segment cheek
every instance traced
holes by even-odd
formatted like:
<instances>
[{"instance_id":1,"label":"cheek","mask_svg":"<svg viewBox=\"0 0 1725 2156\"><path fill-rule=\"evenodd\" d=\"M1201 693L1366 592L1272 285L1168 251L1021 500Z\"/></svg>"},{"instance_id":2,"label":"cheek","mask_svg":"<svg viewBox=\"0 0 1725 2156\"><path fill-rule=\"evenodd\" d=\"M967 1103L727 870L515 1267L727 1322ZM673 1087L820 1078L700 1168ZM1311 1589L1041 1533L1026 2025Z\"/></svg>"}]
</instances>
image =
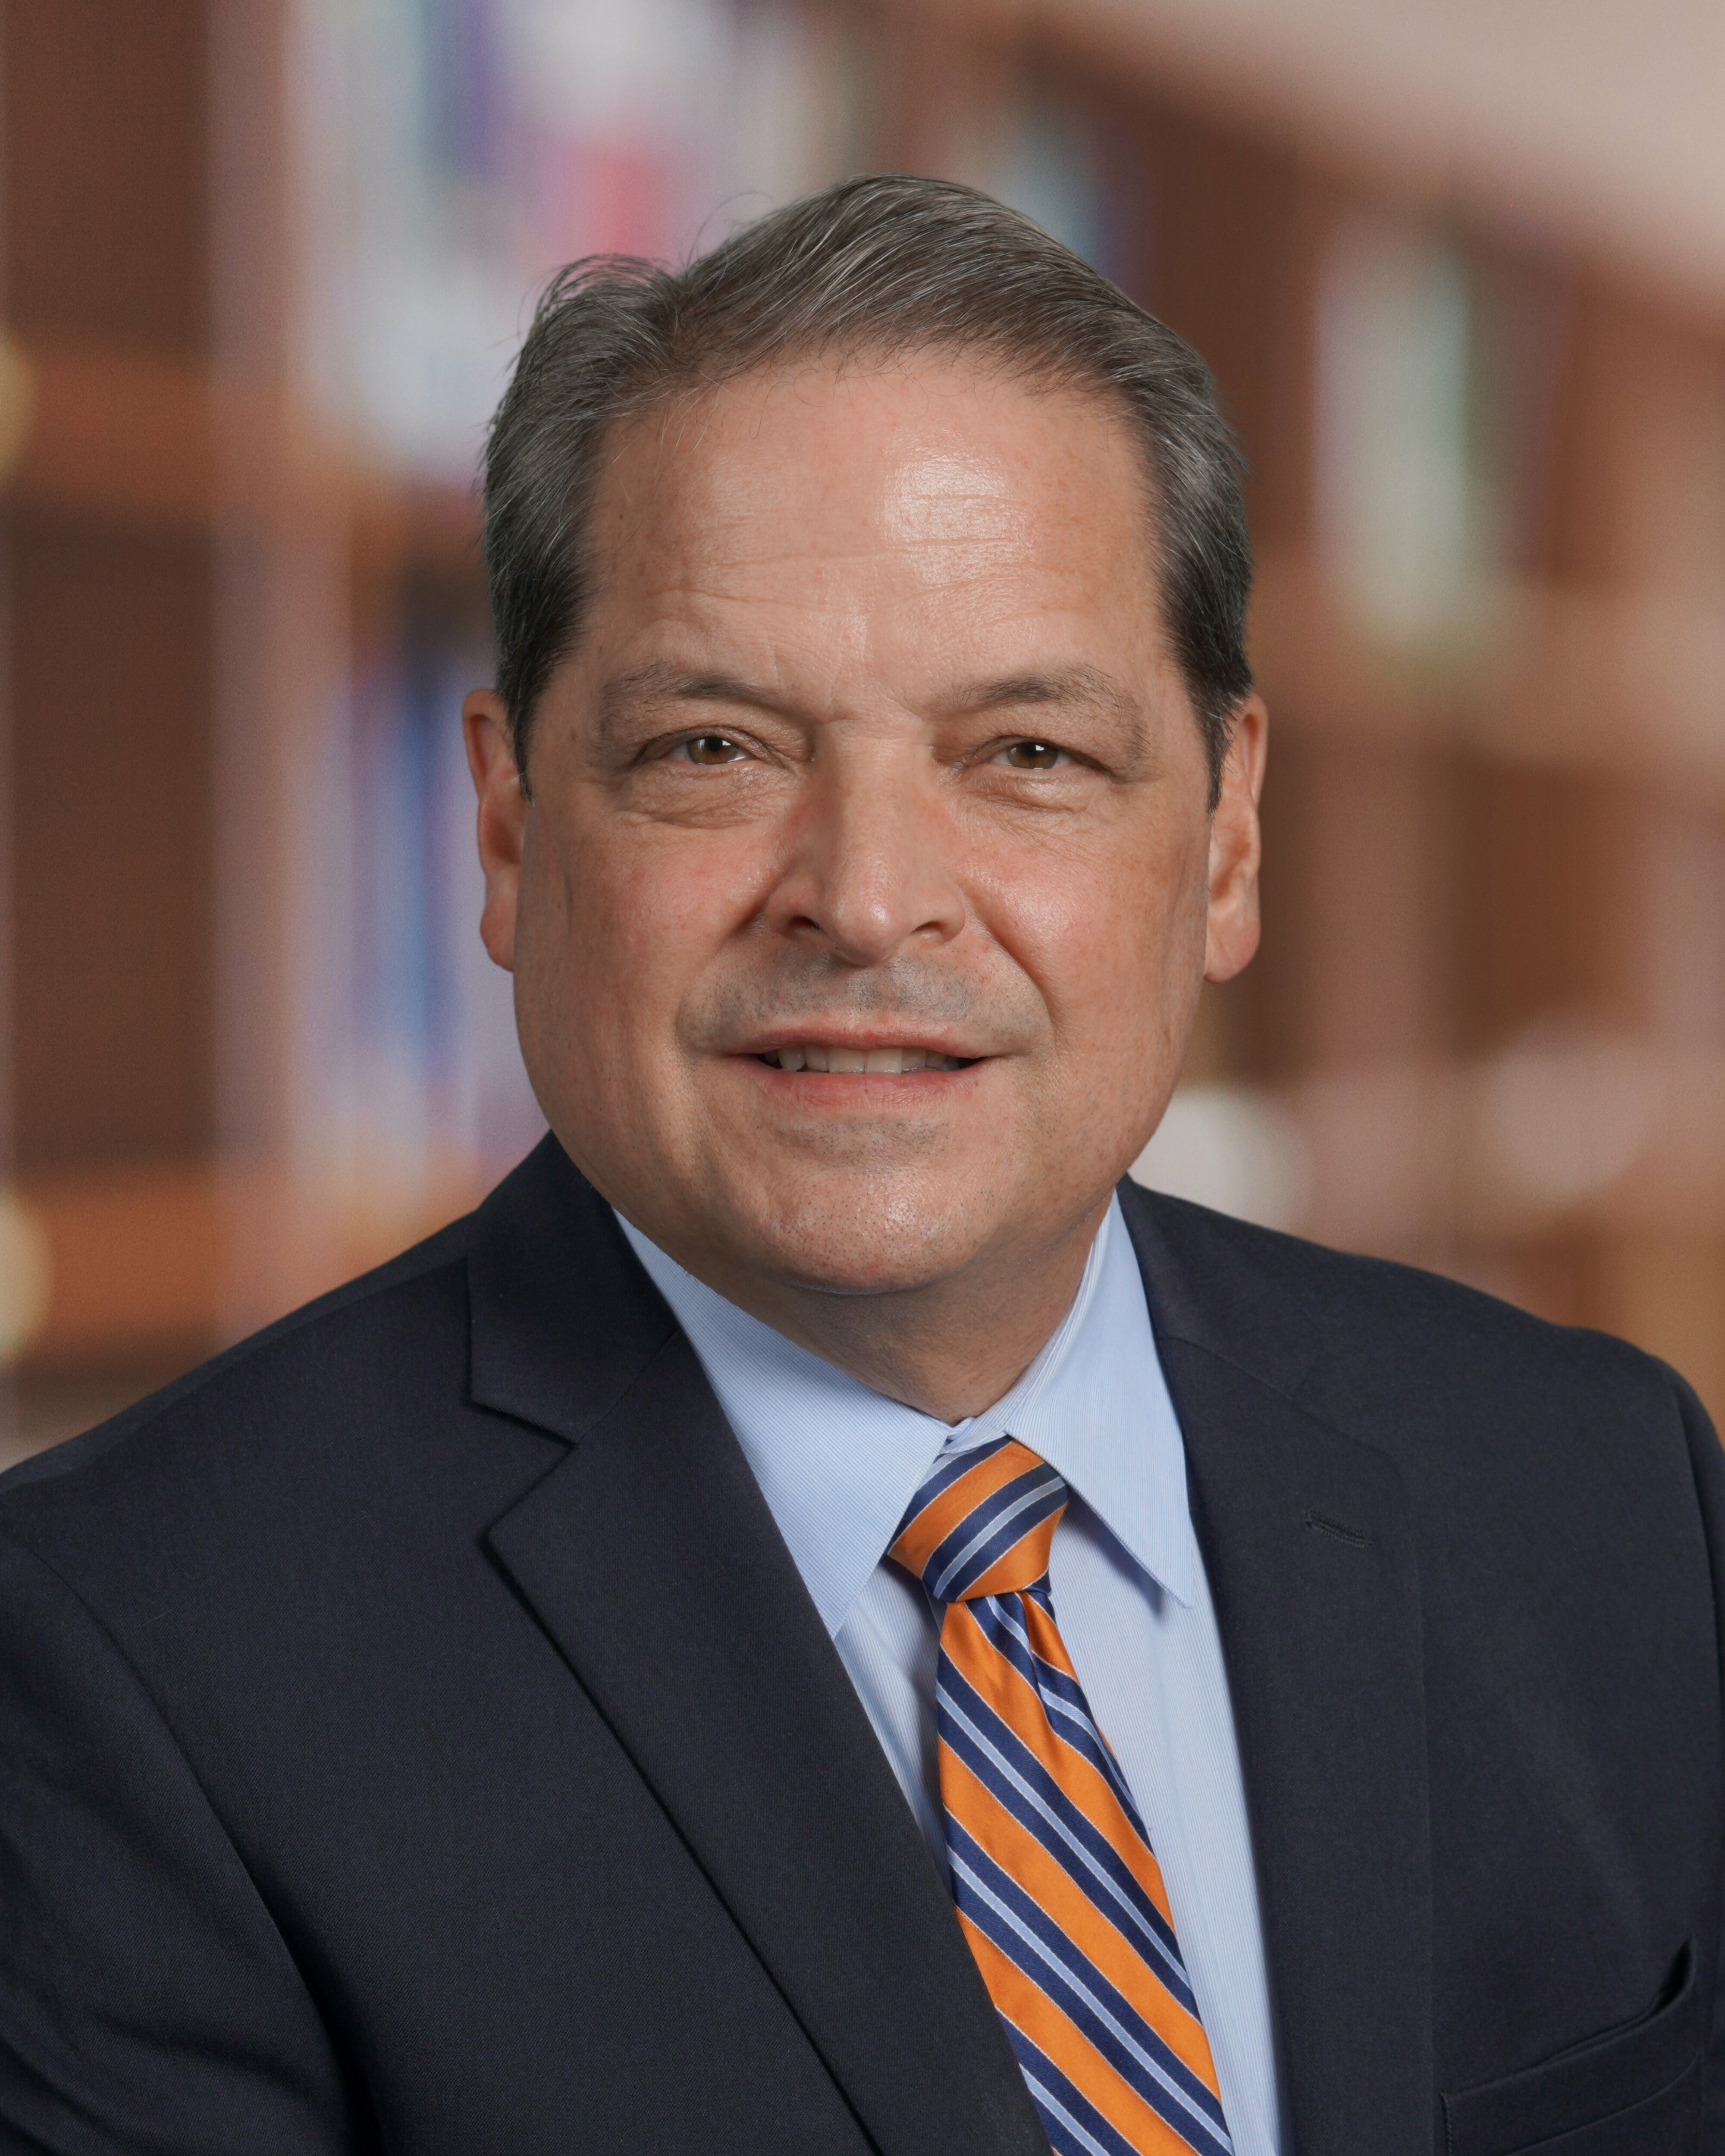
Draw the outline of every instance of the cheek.
<instances>
[{"instance_id":1,"label":"cheek","mask_svg":"<svg viewBox=\"0 0 1725 2156\"><path fill-rule=\"evenodd\" d=\"M523 865L521 933L529 947L528 970L538 993L548 990L567 1026L603 1017L605 1040L665 1033L674 1025L683 997L714 952L751 913L760 865L738 834L673 833L614 819L587 828L573 820L551 831Z\"/></svg>"},{"instance_id":2,"label":"cheek","mask_svg":"<svg viewBox=\"0 0 1725 2156\"><path fill-rule=\"evenodd\" d=\"M1204 963L1207 851L1201 835L1155 829L1113 832L1055 856L1020 859L1013 872L990 879L994 934L1037 984L1052 1023L1055 1045L1137 1054L1147 1034L1182 1025L1189 1014Z\"/></svg>"}]
</instances>

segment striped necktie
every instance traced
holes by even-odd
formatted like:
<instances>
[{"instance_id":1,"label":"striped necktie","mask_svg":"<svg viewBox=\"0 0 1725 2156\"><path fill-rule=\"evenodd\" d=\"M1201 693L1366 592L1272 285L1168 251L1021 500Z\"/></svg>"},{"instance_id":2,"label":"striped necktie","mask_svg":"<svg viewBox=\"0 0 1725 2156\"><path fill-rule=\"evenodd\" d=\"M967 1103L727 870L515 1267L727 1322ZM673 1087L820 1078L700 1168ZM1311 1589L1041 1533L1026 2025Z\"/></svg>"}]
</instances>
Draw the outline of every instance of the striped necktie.
<instances>
[{"instance_id":1,"label":"striped necktie","mask_svg":"<svg viewBox=\"0 0 1725 2156\"><path fill-rule=\"evenodd\" d=\"M1119 1767L1096 1726L1055 1621L1047 1575L1054 1531L1069 1496L1063 1478L1027 1448L1010 1438L939 1460L917 1492L889 1552L944 1607L937 1692L941 1791L957 1911L1058 2156L1147 2156L1147 2151L1232 2156L1214 2066L1174 1934L1162 1874Z\"/></svg>"}]
</instances>

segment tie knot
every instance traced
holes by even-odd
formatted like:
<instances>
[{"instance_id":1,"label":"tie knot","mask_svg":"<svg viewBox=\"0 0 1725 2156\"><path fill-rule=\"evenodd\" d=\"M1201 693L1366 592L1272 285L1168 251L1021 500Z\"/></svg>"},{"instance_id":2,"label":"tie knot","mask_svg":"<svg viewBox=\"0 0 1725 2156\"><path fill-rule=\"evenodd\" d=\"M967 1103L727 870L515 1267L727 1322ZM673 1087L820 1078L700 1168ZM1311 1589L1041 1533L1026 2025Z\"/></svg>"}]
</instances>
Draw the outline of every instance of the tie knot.
<instances>
[{"instance_id":1,"label":"tie knot","mask_svg":"<svg viewBox=\"0 0 1725 2156\"><path fill-rule=\"evenodd\" d=\"M1067 1486L1060 1475L1027 1447L1009 1437L967 1452L942 1456L916 1492L890 1548L891 1558L920 1578L932 1597L941 1603L1020 1591L1035 1585L1046 1574L1054 1530L1068 1500Z\"/></svg>"}]
</instances>

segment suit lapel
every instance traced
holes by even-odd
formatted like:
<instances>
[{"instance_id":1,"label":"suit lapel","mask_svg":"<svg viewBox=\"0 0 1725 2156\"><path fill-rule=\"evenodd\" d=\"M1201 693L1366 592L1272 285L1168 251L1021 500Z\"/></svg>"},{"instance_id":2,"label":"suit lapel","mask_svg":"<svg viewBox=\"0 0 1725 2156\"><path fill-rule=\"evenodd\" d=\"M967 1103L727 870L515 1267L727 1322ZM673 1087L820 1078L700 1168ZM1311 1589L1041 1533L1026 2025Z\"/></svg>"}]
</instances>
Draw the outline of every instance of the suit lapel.
<instances>
[{"instance_id":1,"label":"suit lapel","mask_svg":"<svg viewBox=\"0 0 1725 2156\"><path fill-rule=\"evenodd\" d=\"M549 1140L486 1206L470 1261L475 1401L566 1437L572 1450L493 1528L493 1550L658 1797L885 2156L943 2148L959 2156L1045 2156L1046 2141L933 1866L839 1661L689 1347L601 1203ZM1266 1944L1294 2145L1337 2156L1397 2156L1431 2148L1430 1896L1419 1584L1399 1478L1387 1455L1324 1420L1317 1329L1279 1283L1254 1282L1250 1253L1200 1213L1122 1192L1187 1448L1194 1511L1223 1638L1253 1834Z\"/></svg>"},{"instance_id":2,"label":"suit lapel","mask_svg":"<svg viewBox=\"0 0 1725 2156\"><path fill-rule=\"evenodd\" d=\"M1316 1405L1323 1374L1317 1331L1282 1286L1252 1282L1250 1256L1206 1215L1132 1192L1123 1200L1147 1285L1158 1344L1185 1438L1194 1516L1211 1586L1229 1677L1253 1838L1266 1948L1294 2146L1335 2156L1428 2156L1432 2146L1431 1908L1422 1647L1418 1574L1399 1474L1385 1453L1332 1427L1291 1394Z\"/></svg>"},{"instance_id":3,"label":"suit lapel","mask_svg":"<svg viewBox=\"0 0 1725 2156\"><path fill-rule=\"evenodd\" d=\"M961 2156L1047 2156L1034 2110L927 1851L860 1705L692 1351L599 1202L557 1154L495 1220L471 1260L475 1399L571 1437L574 1449L492 1528L492 1549L683 1835L696 1860L772 1975L877 2148L891 2156L939 2147Z\"/></svg>"}]
</instances>

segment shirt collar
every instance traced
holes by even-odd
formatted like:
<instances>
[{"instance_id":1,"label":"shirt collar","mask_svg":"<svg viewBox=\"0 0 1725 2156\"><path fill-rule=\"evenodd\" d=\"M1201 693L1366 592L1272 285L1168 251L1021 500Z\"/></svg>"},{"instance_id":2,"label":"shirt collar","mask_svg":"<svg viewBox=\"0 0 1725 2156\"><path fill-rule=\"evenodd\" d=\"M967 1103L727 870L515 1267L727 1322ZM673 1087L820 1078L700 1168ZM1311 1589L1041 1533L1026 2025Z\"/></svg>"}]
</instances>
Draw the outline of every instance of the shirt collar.
<instances>
[{"instance_id":1,"label":"shirt collar","mask_svg":"<svg viewBox=\"0 0 1725 2156\"><path fill-rule=\"evenodd\" d=\"M953 1427L877 1393L794 1343L695 1279L619 1214L629 1241L689 1337L830 1635L837 1633L887 1548L913 1495L944 1446L964 1450L1010 1433L1054 1466L1141 1568L1183 1605L1193 1599L1195 1548L1189 1512L1183 1445L1154 1343L1141 1274L1116 1199L1094 1241L1077 1293L1065 1317L1017 1383L990 1409Z\"/></svg>"}]
</instances>

